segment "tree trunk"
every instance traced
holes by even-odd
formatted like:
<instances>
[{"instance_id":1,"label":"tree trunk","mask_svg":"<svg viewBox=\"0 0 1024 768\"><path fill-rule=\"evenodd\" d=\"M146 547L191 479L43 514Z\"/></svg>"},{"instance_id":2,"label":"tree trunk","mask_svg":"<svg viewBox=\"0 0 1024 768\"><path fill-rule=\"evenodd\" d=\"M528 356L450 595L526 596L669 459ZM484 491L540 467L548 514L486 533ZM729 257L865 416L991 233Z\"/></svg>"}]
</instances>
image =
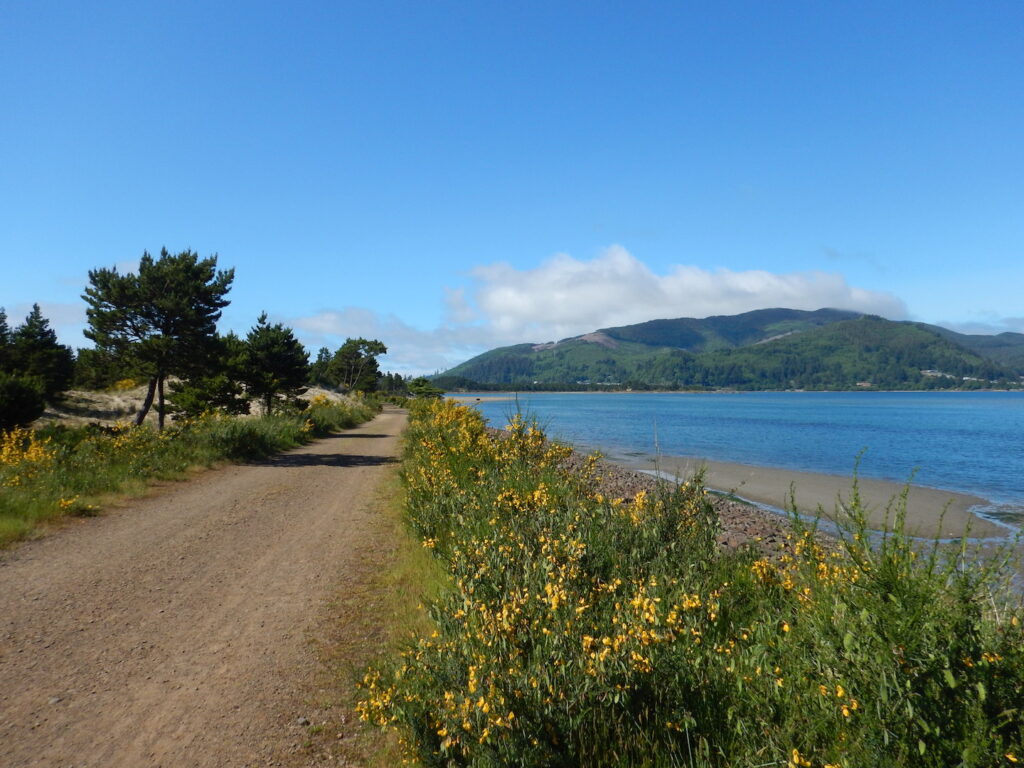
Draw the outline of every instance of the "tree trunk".
<instances>
[{"instance_id":1,"label":"tree trunk","mask_svg":"<svg viewBox=\"0 0 1024 768\"><path fill-rule=\"evenodd\" d=\"M158 428L160 432L164 429L165 419L165 408L164 385L164 377L160 376L158 380Z\"/></svg>"},{"instance_id":2,"label":"tree trunk","mask_svg":"<svg viewBox=\"0 0 1024 768\"><path fill-rule=\"evenodd\" d=\"M361 358L361 359L357 368L351 384L350 389L354 389L359 383L364 369L367 361L367 357L365 356Z\"/></svg>"},{"instance_id":3,"label":"tree trunk","mask_svg":"<svg viewBox=\"0 0 1024 768\"><path fill-rule=\"evenodd\" d=\"M135 425L138 426L142 424L152 406L157 385L157 377L152 377L150 380L146 397L142 406L135 419Z\"/></svg>"},{"instance_id":4,"label":"tree trunk","mask_svg":"<svg viewBox=\"0 0 1024 768\"><path fill-rule=\"evenodd\" d=\"M264 416L270 416L272 408L273 394L266 394L264 405Z\"/></svg>"}]
</instances>

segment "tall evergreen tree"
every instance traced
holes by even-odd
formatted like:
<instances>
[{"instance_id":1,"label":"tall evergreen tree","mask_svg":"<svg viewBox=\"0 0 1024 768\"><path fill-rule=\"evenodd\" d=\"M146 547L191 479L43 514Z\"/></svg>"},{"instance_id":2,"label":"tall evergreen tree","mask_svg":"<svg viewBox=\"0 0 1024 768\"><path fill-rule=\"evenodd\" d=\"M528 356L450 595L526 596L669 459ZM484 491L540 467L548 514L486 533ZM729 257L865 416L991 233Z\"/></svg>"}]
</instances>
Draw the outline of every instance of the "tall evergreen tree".
<instances>
[{"instance_id":1,"label":"tall evergreen tree","mask_svg":"<svg viewBox=\"0 0 1024 768\"><path fill-rule=\"evenodd\" d=\"M292 329L284 327L281 323L270 324L264 311L259 317L256 325L249 331L246 341L248 348L245 381L249 393L261 399L266 414L270 414L278 397L292 398L302 393L309 374L308 354L299 341L294 337Z\"/></svg>"},{"instance_id":2,"label":"tall evergreen tree","mask_svg":"<svg viewBox=\"0 0 1024 768\"><path fill-rule=\"evenodd\" d=\"M6 312L3 307L0 307L0 372L9 371L9 359L11 340L11 333L8 325Z\"/></svg>"},{"instance_id":3,"label":"tall evergreen tree","mask_svg":"<svg viewBox=\"0 0 1024 768\"><path fill-rule=\"evenodd\" d=\"M330 374L330 364L333 356L327 347L321 347L318 352L316 359L310 366L309 380L312 385L327 388L332 388L337 386L337 381L332 378Z\"/></svg>"},{"instance_id":4,"label":"tall evergreen tree","mask_svg":"<svg viewBox=\"0 0 1024 768\"><path fill-rule=\"evenodd\" d=\"M49 401L54 400L69 387L74 371L74 356L70 347L58 343L56 333L49 327L49 322L42 314L38 304L34 304L24 323L9 334L10 341L8 348L9 369L19 375L36 377L41 384L44 398Z\"/></svg>"},{"instance_id":5,"label":"tall evergreen tree","mask_svg":"<svg viewBox=\"0 0 1024 768\"><path fill-rule=\"evenodd\" d=\"M8 325L6 312L0 307L0 432L30 423L43 413L45 406L44 387L41 379L37 376L26 375L14 369L13 335Z\"/></svg>"},{"instance_id":6,"label":"tall evergreen tree","mask_svg":"<svg viewBox=\"0 0 1024 768\"><path fill-rule=\"evenodd\" d=\"M203 259L189 249L173 256L164 247L157 261L144 251L137 274L120 275L116 268L91 270L85 293L89 326L85 333L100 349L130 356L149 379L149 388L143 405L136 417L136 423L141 425L157 396L160 429L164 424L164 382L169 375L187 375L194 372L196 361L208 360L216 337L216 323L228 302L224 297L229 290L234 276L234 269L216 271L216 255Z\"/></svg>"}]
</instances>

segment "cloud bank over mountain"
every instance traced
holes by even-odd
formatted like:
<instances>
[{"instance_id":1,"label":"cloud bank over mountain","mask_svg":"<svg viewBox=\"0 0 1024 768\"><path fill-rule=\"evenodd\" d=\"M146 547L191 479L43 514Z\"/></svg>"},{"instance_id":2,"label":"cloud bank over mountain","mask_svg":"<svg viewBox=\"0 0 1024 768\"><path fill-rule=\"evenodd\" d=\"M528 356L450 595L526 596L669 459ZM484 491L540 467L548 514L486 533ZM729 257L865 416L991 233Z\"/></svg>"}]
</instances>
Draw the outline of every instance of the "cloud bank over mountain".
<instances>
[{"instance_id":1,"label":"cloud bank over mountain","mask_svg":"<svg viewBox=\"0 0 1024 768\"><path fill-rule=\"evenodd\" d=\"M771 307L812 310L824 307L857 310L897 320L906 317L906 305L891 293L868 291L849 285L843 276L834 273L814 272L779 274L758 270L736 272L727 269L707 270L695 266L677 265L667 274L659 276L621 246L611 246L594 260L582 261L561 253L533 270L517 270L503 263L478 268L472 273L477 282L474 299L483 323L492 328L497 338L541 341L575 335L603 327L630 324L658 318L699 317L734 314Z\"/></svg>"},{"instance_id":2,"label":"cloud bank over mountain","mask_svg":"<svg viewBox=\"0 0 1024 768\"><path fill-rule=\"evenodd\" d=\"M519 269L501 262L472 269L471 285L447 289L443 298L446 314L443 324L431 330L418 329L395 316L357 308L323 311L291 322L315 344L336 345L348 335L381 338L390 348L385 364L393 370L414 373L444 369L488 348L515 343L551 341L588 332L598 328L630 324L660 318L699 317L736 314L756 309L779 307L811 310L826 307L855 310L900 320L908 316L904 303L892 293L866 290L850 285L841 274L821 272L774 273L761 270L735 271L725 269L707 270L696 266L676 265L666 274L657 274L622 247L615 244L590 261L560 253L535 268Z\"/></svg>"}]
</instances>

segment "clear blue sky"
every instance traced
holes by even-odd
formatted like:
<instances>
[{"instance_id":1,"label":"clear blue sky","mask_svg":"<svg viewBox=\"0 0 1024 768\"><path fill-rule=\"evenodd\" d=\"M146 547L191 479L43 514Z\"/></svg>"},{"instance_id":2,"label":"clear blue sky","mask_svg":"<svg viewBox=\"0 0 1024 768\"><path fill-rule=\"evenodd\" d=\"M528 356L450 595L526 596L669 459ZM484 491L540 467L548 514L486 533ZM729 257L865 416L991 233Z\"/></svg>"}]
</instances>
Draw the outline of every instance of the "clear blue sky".
<instances>
[{"instance_id":1,"label":"clear blue sky","mask_svg":"<svg viewBox=\"0 0 1024 768\"><path fill-rule=\"evenodd\" d=\"M384 367L405 372L433 371L497 344L546 340L614 324L660 317L722 315L765 306L845 306L977 331L1024 330L1024 2L1008 2L362 2L0 2L0 302L15 323L38 301L67 344L84 346L82 290L90 267L130 267L143 251L194 249L237 271L222 327L246 332L262 309L294 327L308 347L337 346L348 336L376 336L392 348Z\"/></svg>"}]
</instances>

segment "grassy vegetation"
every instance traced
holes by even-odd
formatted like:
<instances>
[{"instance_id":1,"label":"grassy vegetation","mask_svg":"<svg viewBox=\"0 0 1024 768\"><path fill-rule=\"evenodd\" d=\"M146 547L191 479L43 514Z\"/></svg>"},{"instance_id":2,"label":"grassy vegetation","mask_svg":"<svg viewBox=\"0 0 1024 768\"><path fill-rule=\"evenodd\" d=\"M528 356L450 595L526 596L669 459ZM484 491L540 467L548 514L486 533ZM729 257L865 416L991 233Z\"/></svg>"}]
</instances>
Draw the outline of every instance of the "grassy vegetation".
<instances>
[{"instance_id":1,"label":"grassy vegetation","mask_svg":"<svg viewBox=\"0 0 1024 768\"><path fill-rule=\"evenodd\" d=\"M213 414L172 425L161 433L148 426L76 427L51 426L40 430L16 429L0 435L0 546L29 534L38 523L68 514L91 514L109 494L139 492L149 480L175 478L191 468L210 465L222 461L239 461L259 458L294 447L314 437L361 423L372 417L375 408L367 403L342 403L316 397L305 410L259 418L239 418Z\"/></svg>"},{"instance_id":2,"label":"grassy vegetation","mask_svg":"<svg viewBox=\"0 0 1024 768\"><path fill-rule=\"evenodd\" d=\"M1024 762L1024 627L1019 599L1004 590L996 568L934 549L923 553L903 532L898 499L892 530L871 546L855 502L852 521L835 544L825 547L796 520L790 543L773 557L720 552L715 542L716 520L699 481L626 501L601 497L590 474L568 474L559 465L567 449L547 443L539 429L514 421L505 440L491 436L476 412L445 401L415 408L404 467L408 523L447 572L447 586L428 608L433 624L392 659L370 669L364 677L360 716L398 734L405 756L427 766L490 765L553 766L997 766Z\"/></svg>"}]
</instances>

